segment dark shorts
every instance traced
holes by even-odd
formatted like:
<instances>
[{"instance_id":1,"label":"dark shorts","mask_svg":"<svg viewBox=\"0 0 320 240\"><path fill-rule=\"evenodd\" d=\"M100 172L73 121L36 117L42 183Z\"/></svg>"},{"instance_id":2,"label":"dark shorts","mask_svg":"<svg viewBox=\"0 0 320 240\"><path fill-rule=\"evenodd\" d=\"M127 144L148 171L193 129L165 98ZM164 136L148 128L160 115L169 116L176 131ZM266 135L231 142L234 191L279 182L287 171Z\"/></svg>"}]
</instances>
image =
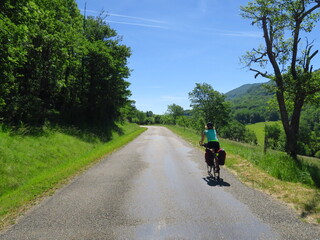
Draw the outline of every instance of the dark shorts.
<instances>
[{"instance_id":1,"label":"dark shorts","mask_svg":"<svg viewBox=\"0 0 320 240\"><path fill-rule=\"evenodd\" d=\"M207 147L210 149L214 149L215 153L216 151L217 153L220 148L220 145L218 141L212 141L207 143Z\"/></svg>"}]
</instances>

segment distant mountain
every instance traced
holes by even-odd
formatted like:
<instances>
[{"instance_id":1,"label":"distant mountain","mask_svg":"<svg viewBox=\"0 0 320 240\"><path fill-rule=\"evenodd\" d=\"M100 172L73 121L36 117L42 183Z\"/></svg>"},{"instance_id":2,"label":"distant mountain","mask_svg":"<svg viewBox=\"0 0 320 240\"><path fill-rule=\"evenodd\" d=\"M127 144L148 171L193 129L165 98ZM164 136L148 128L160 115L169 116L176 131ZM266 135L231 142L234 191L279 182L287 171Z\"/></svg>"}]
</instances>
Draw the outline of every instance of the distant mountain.
<instances>
[{"instance_id":1,"label":"distant mountain","mask_svg":"<svg viewBox=\"0 0 320 240\"><path fill-rule=\"evenodd\" d=\"M231 101L236 98L238 98L249 93L248 92L253 89L258 87L258 88L264 83L256 83L252 84L246 84L239 87L230 91L225 94L226 95L226 99L227 101Z\"/></svg>"},{"instance_id":2,"label":"distant mountain","mask_svg":"<svg viewBox=\"0 0 320 240\"><path fill-rule=\"evenodd\" d=\"M239 87L226 93L226 101L231 102L231 109L235 119L245 124L251 123L262 122L268 120L279 120L279 115L277 109L273 110L268 109L268 102L275 94L270 92L263 86L266 85L272 84L270 81L265 83L246 84Z\"/></svg>"}]
</instances>

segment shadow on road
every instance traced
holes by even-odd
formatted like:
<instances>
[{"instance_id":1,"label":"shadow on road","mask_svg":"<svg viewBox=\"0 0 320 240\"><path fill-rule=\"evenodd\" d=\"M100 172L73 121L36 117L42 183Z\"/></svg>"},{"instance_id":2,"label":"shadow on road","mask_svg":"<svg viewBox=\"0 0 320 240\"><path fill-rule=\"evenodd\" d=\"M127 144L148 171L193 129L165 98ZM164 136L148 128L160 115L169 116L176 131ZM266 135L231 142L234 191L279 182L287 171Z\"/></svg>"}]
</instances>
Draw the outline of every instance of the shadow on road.
<instances>
[{"instance_id":1,"label":"shadow on road","mask_svg":"<svg viewBox=\"0 0 320 240\"><path fill-rule=\"evenodd\" d=\"M216 180L212 177L205 177L207 178L203 178L203 179L208 185L213 187L214 186L226 187L230 187L230 185L227 181L226 183L221 177L219 181Z\"/></svg>"}]
</instances>

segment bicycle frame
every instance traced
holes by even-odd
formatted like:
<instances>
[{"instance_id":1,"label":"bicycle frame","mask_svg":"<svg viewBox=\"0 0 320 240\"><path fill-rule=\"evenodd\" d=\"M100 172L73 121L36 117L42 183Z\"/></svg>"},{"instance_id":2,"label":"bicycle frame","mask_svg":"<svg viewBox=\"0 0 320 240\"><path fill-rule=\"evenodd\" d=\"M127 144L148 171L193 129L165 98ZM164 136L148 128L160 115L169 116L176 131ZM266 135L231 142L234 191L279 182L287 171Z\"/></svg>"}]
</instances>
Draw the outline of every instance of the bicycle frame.
<instances>
[{"instance_id":1,"label":"bicycle frame","mask_svg":"<svg viewBox=\"0 0 320 240\"><path fill-rule=\"evenodd\" d=\"M207 144L202 144L201 146L205 147L206 151L206 156L207 158L212 157L213 165L209 165L206 158L208 174L210 177L214 177L214 179L219 180L220 180L220 174L219 161L217 156L213 149L209 149L207 146ZM213 176L212 173L212 169L213 171Z\"/></svg>"}]
</instances>

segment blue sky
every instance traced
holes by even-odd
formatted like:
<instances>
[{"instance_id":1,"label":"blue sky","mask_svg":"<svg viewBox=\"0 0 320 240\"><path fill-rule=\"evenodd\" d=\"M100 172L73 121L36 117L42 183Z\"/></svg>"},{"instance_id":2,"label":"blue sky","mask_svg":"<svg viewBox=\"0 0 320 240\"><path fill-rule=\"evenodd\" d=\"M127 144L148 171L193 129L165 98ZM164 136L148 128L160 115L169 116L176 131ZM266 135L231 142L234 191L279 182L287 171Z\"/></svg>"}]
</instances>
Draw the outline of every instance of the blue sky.
<instances>
[{"instance_id":1,"label":"blue sky","mask_svg":"<svg viewBox=\"0 0 320 240\"><path fill-rule=\"evenodd\" d=\"M87 15L97 16L102 10L109 14L105 21L123 37L122 43L130 47L132 51L132 55L129 60L129 67L133 70L128 80L131 84L130 89L132 93L131 99L136 101L136 107L142 111L151 111L157 114L162 114L166 112L168 106L174 103L186 109L190 109L190 102L187 94L194 89L196 83L208 83L217 91L225 93L247 83L266 82L264 78L254 78L254 73L244 68L240 63L240 57L263 42L262 33L247 20L240 18L240 5L246 5L247 0L120 0L76 0L82 13L86 2Z\"/></svg>"}]
</instances>

